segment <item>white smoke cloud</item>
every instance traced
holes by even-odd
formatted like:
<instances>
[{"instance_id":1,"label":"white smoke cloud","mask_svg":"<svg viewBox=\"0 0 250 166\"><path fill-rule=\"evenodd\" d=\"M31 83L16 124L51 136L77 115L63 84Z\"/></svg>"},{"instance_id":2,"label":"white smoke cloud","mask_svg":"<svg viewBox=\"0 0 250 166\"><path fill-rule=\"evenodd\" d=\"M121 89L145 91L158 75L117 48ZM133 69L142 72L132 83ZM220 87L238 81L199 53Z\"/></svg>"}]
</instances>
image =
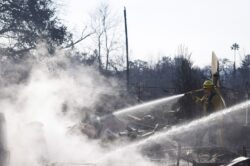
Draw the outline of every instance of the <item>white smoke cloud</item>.
<instances>
[{"instance_id":1,"label":"white smoke cloud","mask_svg":"<svg viewBox=\"0 0 250 166\"><path fill-rule=\"evenodd\" d=\"M89 67L74 63L67 57L68 53L61 51L57 51L56 56L50 57L42 44L39 49L35 50L27 59L16 62L10 60L2 61L0 71L1 75L0 88L1 93L0 108L6 119L6 139L5 144L8 151L8 164L11 166L21 165L26 166L37 166L49 164L60 165L68 164L95 163L97 159L102 157L104 154L109 152L109 148L104 147L98 139L90 139L85 135L80 132L73 134L70 132L70 128L80 122L84 118L86 110L89 113L94 112L98 103L102 101L102 95L119 96L118 92L114 90L120 83L116 80L107 79L100 74L95 68ZM152 165L152 163L143 158L140 154L135 151L125 155L119 155L112 157L112 164L107 160L99 165L128 165L132 164L136 161L140 165Z\"/></svg>"}]
</instances>

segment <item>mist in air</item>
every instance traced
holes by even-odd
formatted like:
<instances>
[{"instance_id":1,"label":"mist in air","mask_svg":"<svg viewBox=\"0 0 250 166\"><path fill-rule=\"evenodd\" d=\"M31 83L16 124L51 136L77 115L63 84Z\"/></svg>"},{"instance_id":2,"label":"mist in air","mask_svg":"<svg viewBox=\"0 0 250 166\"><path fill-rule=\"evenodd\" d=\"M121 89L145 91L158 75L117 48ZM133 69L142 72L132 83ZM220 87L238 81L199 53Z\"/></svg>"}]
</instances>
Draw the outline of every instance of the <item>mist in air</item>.
<instances>
[{"instance_id":1,"label":"mist in air","mask_svg":"<svg viewBox=\"0 0 250 166\"><path fill-rule=\"evenodd\" d=\"M103 95L116 96L120 95L113 90L120 82L105 78L93 67L88 67L72 62L67 56L67 52L62 51L58 51L54 57L50 57L41 45L41 48L34 51L28 58L17 63L13 61L1 62L1 92L0 101L1 113L4 115L5 123L4 129L6 134L5 147L8 152L8 162L10 166L19 165L32 166L56 163L66 164L75 163L93 163L98 158L108 151L101 146L98 140L89 139L85 134L70 129L75 125L81 122L87 114L90 115L95 111L96 105L101 104Z\"/></svg>"}]
</instances>

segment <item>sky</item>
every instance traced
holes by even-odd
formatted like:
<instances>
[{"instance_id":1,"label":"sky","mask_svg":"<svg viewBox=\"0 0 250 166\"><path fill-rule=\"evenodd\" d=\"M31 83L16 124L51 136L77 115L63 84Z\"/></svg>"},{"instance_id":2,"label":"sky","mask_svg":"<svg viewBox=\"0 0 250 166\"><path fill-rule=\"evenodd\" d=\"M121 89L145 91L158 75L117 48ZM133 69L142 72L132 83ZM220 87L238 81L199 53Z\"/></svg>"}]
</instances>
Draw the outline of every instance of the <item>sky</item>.
<instances>
[{"instance_id":1,"label":"sky","mask_svg":"<svg viewBox=\"0 0 250 166\"><path fill-rule=\"evenodd\" d=\"M180 45L184 45L192 54L191 59L195 65L202 66L211 64L211 57L213 50L219 58L226 58L233 60L233 52L230 48L233 43L238 43L240 47L236 62L238 67L240 61L246 54L250 54L250 12L249 8L250 4L250 0L57 0L60 7L59 12L63 21L74 34L80 34L82 30L86 25L89 20L90 15L98 6L101 2L105 2L109 4L112 11L122 18L124 5L126 6L127 12L129 46L130 60L139 59L149 61L155 61L164 55L173 57L177 54L177 50Z\"/></svg>"}]
</instances>

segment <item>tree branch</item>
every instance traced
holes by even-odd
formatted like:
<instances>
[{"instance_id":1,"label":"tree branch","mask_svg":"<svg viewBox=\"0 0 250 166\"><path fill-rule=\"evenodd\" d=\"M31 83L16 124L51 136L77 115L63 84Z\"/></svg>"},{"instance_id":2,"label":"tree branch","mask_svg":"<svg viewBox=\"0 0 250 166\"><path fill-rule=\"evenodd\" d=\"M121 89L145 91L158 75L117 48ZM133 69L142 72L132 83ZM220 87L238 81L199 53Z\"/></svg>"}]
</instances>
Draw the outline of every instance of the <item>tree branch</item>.
<instances>
[{"instance_id":1,"label":"tree branch","mask_svg":"<svg viewBox=\"0 0 250 166\"><path fill-rule=\"evenodd\" d=\"M75 45L79 43L93 34L95 33L93 32L91 32L84 36L83 35L83 34L86 29L86 27L85 27L82 33L82 34L81 38L77 40L74 42L73 42L65 47L66 48L73 47Z\"/></svg>"}]
</instances>

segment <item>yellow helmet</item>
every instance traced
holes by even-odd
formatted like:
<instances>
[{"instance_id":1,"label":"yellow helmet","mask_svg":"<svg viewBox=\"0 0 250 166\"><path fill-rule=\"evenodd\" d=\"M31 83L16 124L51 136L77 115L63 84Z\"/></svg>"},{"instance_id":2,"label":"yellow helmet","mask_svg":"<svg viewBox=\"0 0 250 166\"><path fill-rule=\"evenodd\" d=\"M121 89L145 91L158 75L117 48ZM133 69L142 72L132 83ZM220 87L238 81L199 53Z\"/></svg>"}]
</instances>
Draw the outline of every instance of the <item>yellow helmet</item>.
<instances>
[{"instance_id":1,"label":"yellow helmet","mask_svg":"<svg viewBox=\"0 0 250 166\"><path fill-rule=\"evenodd\" d=\"M203 84L203 88L206 89L212 89L214 86L213 82L210 80L206 80Z\"/></svg>"}]
</instances>

